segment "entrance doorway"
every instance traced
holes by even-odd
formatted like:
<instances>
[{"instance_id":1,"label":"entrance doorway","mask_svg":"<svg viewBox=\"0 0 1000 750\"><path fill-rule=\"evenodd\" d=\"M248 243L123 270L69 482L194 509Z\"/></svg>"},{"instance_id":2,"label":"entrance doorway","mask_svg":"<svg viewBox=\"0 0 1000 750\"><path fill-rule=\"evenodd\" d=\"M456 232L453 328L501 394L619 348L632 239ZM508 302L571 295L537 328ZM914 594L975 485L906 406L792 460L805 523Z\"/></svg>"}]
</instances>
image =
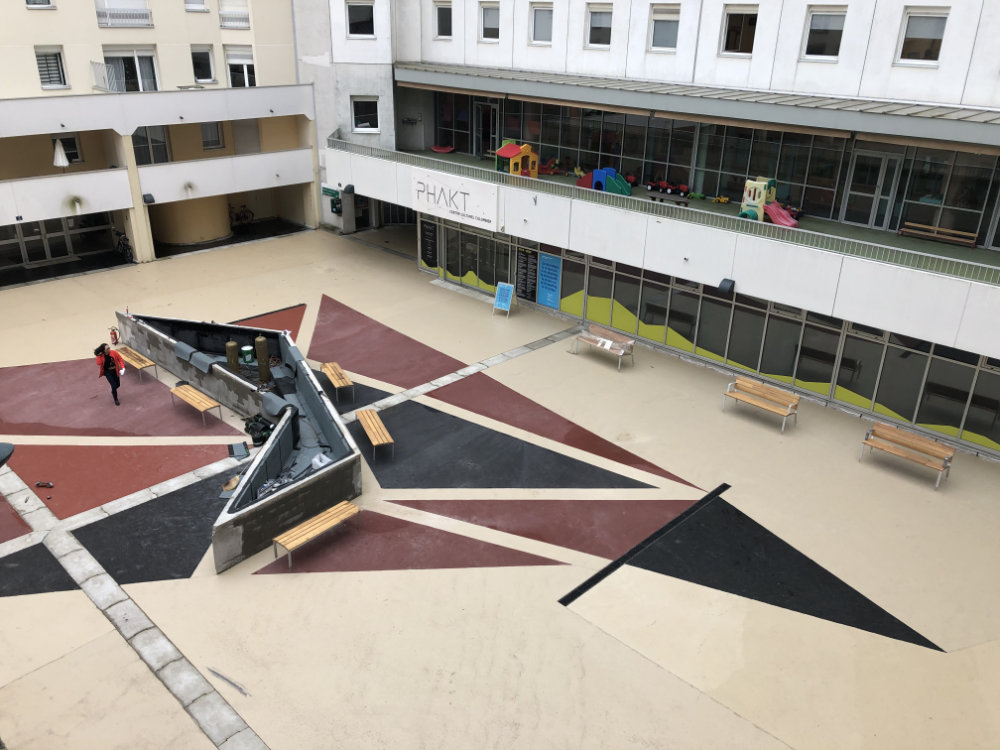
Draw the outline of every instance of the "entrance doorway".
<instances>
[{"instance_id":1,"label":"entrance doorway","mask_svg":"<svg viewBox=\"0 0 1000 750\"><path fill-rule=\"evenodd\" d=\"M902 160L901 156L862 151L856 151L853 156L847 183L847 193L842 210L841 221L887 230L897 222L899 209L896 200L896 196Z\"/></svg>"},{"instance_id":2,"label":"entrance doorway","mask_svg":"<svg viewBox=\"0 0 1000 750\"><path fill-rule=\"evenodd\" d=\"M474 106L473 152L481 157L491 156L497 149L499 145L498 140L499 126L498 105L485 102L476 102Z\"/></svg>"}]
</instances>

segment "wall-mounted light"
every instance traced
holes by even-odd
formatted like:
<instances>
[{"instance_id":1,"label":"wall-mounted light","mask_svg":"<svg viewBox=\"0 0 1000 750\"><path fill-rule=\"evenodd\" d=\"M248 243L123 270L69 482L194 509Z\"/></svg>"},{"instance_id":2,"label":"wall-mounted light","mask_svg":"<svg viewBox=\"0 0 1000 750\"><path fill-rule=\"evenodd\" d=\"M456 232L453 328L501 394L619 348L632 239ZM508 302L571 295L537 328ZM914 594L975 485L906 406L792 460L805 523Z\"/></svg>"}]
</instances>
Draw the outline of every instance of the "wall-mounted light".
<instances>
[{"instance_id":1,"label":"wall-mounted light","mask_svg":"<svg viewBox=\"0 0 1000 750\"><path fill-rule=\"evenodd\" d=\"M142 195L142 199L144 204L154 204L155 200L154 196L150 193L146 193Z\"/></svg>"},{"instance_id":2,"label":"wall-mounted light","mask_svg":"<svg viewBox=\"0 0 1000 750\"><path fill-rule=\"evenodd\" d=\"M718 288L721 294L729 294L733 292L735 284L735 282L733 279L725 278L720 282Z\"/></svg>"}]
</instances>

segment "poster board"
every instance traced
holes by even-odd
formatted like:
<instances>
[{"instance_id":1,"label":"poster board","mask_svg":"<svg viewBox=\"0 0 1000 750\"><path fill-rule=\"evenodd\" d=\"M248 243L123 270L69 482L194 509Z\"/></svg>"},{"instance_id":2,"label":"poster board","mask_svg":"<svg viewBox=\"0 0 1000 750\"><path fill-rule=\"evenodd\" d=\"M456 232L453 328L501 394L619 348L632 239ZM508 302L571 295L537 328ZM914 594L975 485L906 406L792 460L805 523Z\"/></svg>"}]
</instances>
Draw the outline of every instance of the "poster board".
<instances>
[{"instance_id":1,"label":"poster board","mask_svg":"<svg viewBox=\"0 0 1000 750\"><path fill-rule=\"evenodd\" d=\"M514 286L508 283L501 282L497 284L496 292L493 309L493 313L498 310L505 311L508 318L510 311L514 294Z\"/></svg>"}]
</instances>

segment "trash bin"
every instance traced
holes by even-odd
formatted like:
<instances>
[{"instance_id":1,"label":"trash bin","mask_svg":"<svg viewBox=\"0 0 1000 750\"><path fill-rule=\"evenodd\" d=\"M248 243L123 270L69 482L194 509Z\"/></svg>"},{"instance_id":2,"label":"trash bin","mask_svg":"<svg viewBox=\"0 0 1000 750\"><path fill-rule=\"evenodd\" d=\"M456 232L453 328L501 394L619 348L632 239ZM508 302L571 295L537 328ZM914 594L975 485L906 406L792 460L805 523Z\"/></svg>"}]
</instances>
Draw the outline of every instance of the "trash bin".
<instances>
[{"instance_id":1,"label":"trash bin","mask_svg":"<svg viewBox=\"0 0 1000 750\"><path fill-rule=\"evenodd\" d=\"M246 364L252 363L254 359L254 350L253 346L248 345L241 348L241 361Z\"/></svg>"}]
</instances>

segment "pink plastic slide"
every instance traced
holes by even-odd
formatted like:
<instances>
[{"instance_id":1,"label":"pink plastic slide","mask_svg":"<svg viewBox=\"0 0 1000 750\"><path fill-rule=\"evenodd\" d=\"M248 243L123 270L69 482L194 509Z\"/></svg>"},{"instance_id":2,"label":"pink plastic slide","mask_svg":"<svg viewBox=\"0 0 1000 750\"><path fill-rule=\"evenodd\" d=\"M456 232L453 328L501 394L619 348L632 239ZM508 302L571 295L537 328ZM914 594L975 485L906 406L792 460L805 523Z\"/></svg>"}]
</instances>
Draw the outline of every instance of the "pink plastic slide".
<instances>
[{"instance_id":1,"label":"pink plastic slide","mask_svg":"<svg viewBox=\"0 0 1000 750\"><path fill-rule=\"evenodd\" d=\"M776 202L772 202L764 205L764 211L774 224L783 226L798 227L798 221L792 217L789 213Z\"/></svg>"}]
</instances>

